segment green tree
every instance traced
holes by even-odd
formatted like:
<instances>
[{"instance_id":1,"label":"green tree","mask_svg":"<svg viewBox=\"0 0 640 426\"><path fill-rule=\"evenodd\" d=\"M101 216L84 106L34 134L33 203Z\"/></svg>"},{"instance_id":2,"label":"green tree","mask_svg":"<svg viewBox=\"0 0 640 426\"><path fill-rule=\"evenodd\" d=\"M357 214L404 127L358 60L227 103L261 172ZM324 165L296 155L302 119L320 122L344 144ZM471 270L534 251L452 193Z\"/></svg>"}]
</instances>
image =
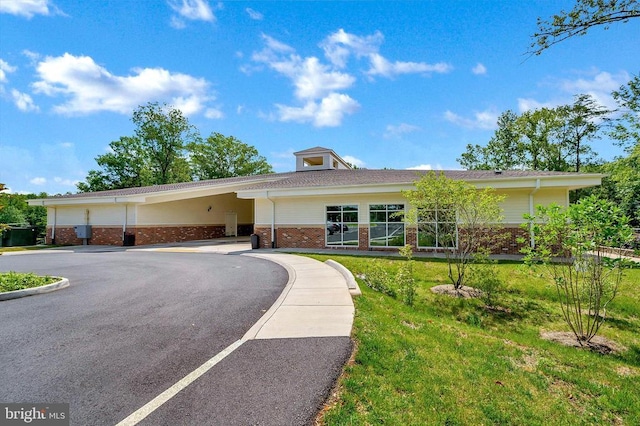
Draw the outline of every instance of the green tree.
<instances>
[{"instance_id":1,"label":"green tree","mask_svg":"<svg viewBox=\"0 0 640 426\"><path fill-rule=\"evenodd\" d=\"M135 134L148 158L148 166L151 172L151 178L152 184L162 184L183 182L191 180L187 161L185 157L187 145L200 139L198 133L179 109L156 103L149 103L134 110L132 121L136 125Z\"/></svg>"},{"instance_id":2,"label":"green tree","mask_svg":"<svg viewBox=\"0 0 640 426\"><path fill-rule=\"evenodd\" d=\"M640 17L640 3L636 0L578 0L571 11L562 11L548 20L537 18L538 29L532 36L533 40L528 53L535 55L539 55L546 49L571 37L585 35L589 29L598 26L603 26L607 30L612 23L621 22L626 22L630 19Z\"/></svg>"},{"instance_id":3,"label":"green tree","mask_svg":"<svg viewBox=\"0 0 640 426\"><path fill-rule=\"evenodd\" d=\"M109 144L110 152L96 157L96 161L100 169L90 171L85 181L76 185L79 191L88 192L190 181L191 175L187 158L187 145L199 141L199 135L196 129L191 125L181 111L165 104L150 103L136 108L131 119L136 126L133 136L125 136Z\"/></svg>"},{"instance_id":4,"label":"green tree","mask_svg":"<svg viewBox=\"0 0 640 426\"><path fill-rule=\"evenodd\" d=\"M596 154L586 142L600 138L601 129L609 122L609 116L613 111L607 109L602 106L590 95L581 94L576 96L573 104L559 107L558 110L562 123L561 136L563 140L563 148L567 150L567 154L571 159L570 163L573 167L573 171L580 172L583 164L593 160Z\"/></svg>"},{"instance_id":5,"label":"green tree","mask_svg":"<svg viewBox=\"0 0 640 426\"><path fill-rule=\"evenodd\" d=\"M517 128L518 115L511 110L507 110L500 115L497 122L498 128L494 135L486 146L475 145L467 144L467 151L457 160L465 169L486 170L508 170L522 167L524 160L524 148L520 140L520 135Z\"/></svg>"},{"instance_id":6,"label":"green tree","mask_svg":"<svg viewBox=\"0 0 640 426\"><path fill-rule=\"evenodd\" d=\"M640 144L640 76L635 75L627 84L620 87L619 90L613 92L612 95L618 104L621 114L615 121L613 127L608 135L612 137L622 146L626 148L627 152L633 151L635 145Z\"/></svg>"},{"instance_id":7,"label":"green tree","mask_svg":"<svg viewBox=\"0 0 640 426\"><path fill-rule=\"evenodd\" d=\"M504 195L499 195L491 188L478 189L474 186L464 181L447 178L443 173L436 174L432 170L415 183L416 189L402 191L403 196L408 200L411 207L405 219L409 224L418 225L423 222L422 218L431 216L433 212L437 211L455 215L458 229L453 229L442 235L444 249L448 264L448 276L457 291L464 285L468 267L473 259L474 254L485 249L491 250L501 239L500 231L500 223L502 219L502 211L500 204L504 199ZM461 235L458 239L458 230Z\"/></svg>"},{"instance_id":8,"label":"green tree","mask_svg":"<svg viewBox=\"0 0 640 426\"><path fill-rule=\"evenodd\" d=\"M135 137L121 137L118 141L114 141L109 144L110 152L96 157L96 162L102 168L99 170L91 170L88 174L85 182L80 182L76 187L82 192L90 192L143 186L152 184L153 180L152 176L152 172L149 166L149 160L140 140Z\"/></svg>"},{"instance_id":9,"label":"green tree","mask_svg":"<svg viewBox=\"0 0 640 426\"><path fill-rule=\"evenodd\" d=\"M192 143L188 146L190 153L190 162L194 179L201 180L266 174L274 172L264 156L259 155L256 148L244 143L232 136L225 136L219 133L213 133L203 142Z\"/></svg>"},{"instance_id":10,"label":"green tree","mask_svg":"<svg viewBox=\"0 0 640 426\"><path fill-rule=\"evenodd\" d=\"M600 137L603 128L609 120L610 111L602 107L590 95L577 95L573 104L560 106L556 108L541 108L524 112L519 116L511 111L504 112L498 120L498 128L494 135L486 146L476 145L467 145L467 149L457 161L466 169L517 169L555 171L580 171L584 166L593 164L597 155L592 149L589 142Z\"/></svg>"},{"instance_id":11,"label":"green tree","mask_svg":"<svg viewBox=\"0 0 640 426\"><path fill-rule=\"evenodd\" d=\"M537 206L536 216L524 215L531 222L524 225L532 227L535 237L535 246L523 249L526 261L531 265L542 262L544 272L555 284L564 319L581 345L587 345L598 332L606 317L607 307L616 295L625 263L622 257L621 247L632 240L633 235L626 216L615 204L592 195L582 199L565 209L557 205Z\"/></svg>"}]
</instances>

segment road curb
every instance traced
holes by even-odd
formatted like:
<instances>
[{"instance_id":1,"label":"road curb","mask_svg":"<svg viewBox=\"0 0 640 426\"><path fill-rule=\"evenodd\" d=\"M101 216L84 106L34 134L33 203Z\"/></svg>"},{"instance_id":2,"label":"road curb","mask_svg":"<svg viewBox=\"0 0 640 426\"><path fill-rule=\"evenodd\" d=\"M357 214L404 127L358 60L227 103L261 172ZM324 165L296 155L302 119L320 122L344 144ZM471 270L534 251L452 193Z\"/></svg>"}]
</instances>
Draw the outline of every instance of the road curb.
<instances>
[{"instance_id":1,"label":"road curb","mask_svg":"<svg viewBox=\"0 0 640 426\"><path fill-rule=\"evenodd\" d=\"M352 296L358 296L362 294L360 289L352 273L345 267L341 264L331 259L329 259L324 262L342 274L346 281L349 291Z\"/></svg>"},{"instance_id":2,"label":"road curb","mask_svg":"<svg viewBox=\"0 0 640 426\"><path fill-rule=\"evenodd\" d=\"M42 294L58 290L65 288L69 286L69 280L66 278L60 278L60 280L48 285L38 287L12 291L0 293L0 301L4 301L19 298L30 296L38 294Z\"/></svg>"}]
</instances>

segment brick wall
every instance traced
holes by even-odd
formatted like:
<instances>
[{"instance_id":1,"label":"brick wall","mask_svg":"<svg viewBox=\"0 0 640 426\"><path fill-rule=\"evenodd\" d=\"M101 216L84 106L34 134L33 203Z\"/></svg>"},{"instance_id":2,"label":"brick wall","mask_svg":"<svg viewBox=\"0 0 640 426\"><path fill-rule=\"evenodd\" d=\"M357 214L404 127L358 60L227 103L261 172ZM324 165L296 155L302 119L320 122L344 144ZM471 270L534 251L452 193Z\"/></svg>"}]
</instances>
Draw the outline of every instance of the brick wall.
<instances>
[{"instance_id":1,"label":"brick wall","mask_svg":"<svg viewBox=\"0 0 640 426\"><path fill-rule=\"evenodd\" d=\"M369 247L369 229L366 225L359 227L359 247L348 246L340 247L326 247L325 242L325 228L320 226L292 227L276 227L276 239L278 248L296 248L323 249L330 248L340 250L350 250L397 251L398 247ZM499 231L505 235L497 246L492 250L492 254L518 254L522 245L517 242L517 237L524 237L528 241L528 232L520 228L504 228ZM260 248L271 248L271 227L256 227L254 232L259 236ZM406 243L411 245L415 248L417 244L417 227L406 227ZM442 249L419 249L420 252L442 252ZM460 232L460 238L464 238L464 232Z\"/></svg>"},{"instance_id":2,"label":"brick wall","mask_svg":"<svg viewBox=\"0 0 640 426\"><path fill-rule=\"evenodd\" d=\"M225 236L225 225L210 225L206 226L165 226L127 227L127 234L135 235L135 244L140 245L220 238ZM92 226L92 236L87 243L91 245L123 245L122 227L114 227ZM81 245L84 240L77 238L73 227L56 227L55 242L60 245ZM249 236L253 230L253 224L238 225L238 236ZM46 241L48 245L52 243L51 237L52 227L47 227Z\"/></svg>"}]
</instances>

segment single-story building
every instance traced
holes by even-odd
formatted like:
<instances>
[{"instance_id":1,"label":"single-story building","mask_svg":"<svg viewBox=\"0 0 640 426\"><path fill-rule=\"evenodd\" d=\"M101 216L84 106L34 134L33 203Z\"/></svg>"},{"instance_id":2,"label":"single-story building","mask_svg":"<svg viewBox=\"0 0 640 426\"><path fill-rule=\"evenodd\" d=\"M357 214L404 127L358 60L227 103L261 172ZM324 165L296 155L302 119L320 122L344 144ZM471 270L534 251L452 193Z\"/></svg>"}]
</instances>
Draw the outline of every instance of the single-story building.
<instances>
[{"instance_id":1,"label":"single-story building","mask_svg":"<svg viewBox=\"0 0 640 426\"><path fill-rule=\"evenodd\" d=\"M438 238L438 227L457 226L447 218L431 218L429 226L421 227L406 225L396 213L408 210L410 206L400 191L414 188L414 183L426 171L354 169L331 149L317 147L293 153L296 157L296 172L239 177L66 195L28 201L30 205L47 206L47 243L76 244L141 245L257 234L261 247L296 248L335 248L361 250L389 250L408 244L425 251L443 249ZM520 227L525 213L533 213L534 205L555 203L568 206L570 190L600 185L603 174L533 171L480 171L448 170L443 172L448 178L464 180L479 188L491 187L507 197L503 203L505 229L512 236L498 249L504 253L518 253L520 246L515 239L527 235Z\"/></svg>"}]
</instances>

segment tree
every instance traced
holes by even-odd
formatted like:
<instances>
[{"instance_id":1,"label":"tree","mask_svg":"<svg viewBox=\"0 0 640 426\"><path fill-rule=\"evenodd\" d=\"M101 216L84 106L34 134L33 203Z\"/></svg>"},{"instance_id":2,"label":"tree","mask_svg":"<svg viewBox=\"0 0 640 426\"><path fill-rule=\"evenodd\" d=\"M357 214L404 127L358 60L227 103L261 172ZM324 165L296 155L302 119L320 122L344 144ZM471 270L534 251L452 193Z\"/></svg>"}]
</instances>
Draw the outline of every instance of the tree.
<instances>
[{"instance_id":1,"label":"tree","mask_svg":"<svg viewBox=\"0 0 640 426\"><path fill-rule=\"evenodd\" d=\"M133 136L124 136L109 144L111 152L96 157L96 162L100 166L100 170L90 170L85 181L77 185L78 191L87 192L191 181L189 166L186 157L186 146L199 140L198 132L188 121L178 109L156 103L149 103L139 107L133 112L132 121L136 126Z\"/></svg>"},{"instance_id":2,"label":"tree","mask_svg":"<svg viewBox=\"0 0 640 426\"><path fill-rule=\"evenodd\" d=\"M125 136L116 141L111 142L109 145L111 152L96 157L96 161L102 170L92 170L87 174L86 182L82 182L77 185L78 189L82 192L90 192L143 186L152 184L153 180L151 170L148 165L149 161L143 147L141 142L138 138Z\"/></svg>"},{"instance_id":3,"label":"tree","mask_svg":"<svg viewBox=\"0 0 640 426\"><path fill-rule=\"evenodd\" d=\"M192 174L195 180L201 180L265 174L273 173L273 169L268 163L265 157L260 155L255 147L246 144L232 136L225 136L219 133L213 133L203 142L191 143L188 147L191 154L190 159Z\"/></svg>"},{"instance_id":4,"label":"tree","mask_svg":"<svg viewBox=\"0 0 640 426\"><path fill-rule=\"evenodd\" d=\"M577 0L573 9L567 12L563 11L559 14L555 15L549 20L537 19L538 30L533 35L533 41L528 52L532 55L539 55L546 49L571 37L585 35L589 29L598 26L603 26L607 30L612 23L621 22L626 22L630 19L640 17L640 3L636 0Z\"/></svg>"},{"instance_id":5,"label":"tree","mask_svg":"<svg viewBox=\"0 0 640 426\"><path fill-rule=\"evenodd\" d=\"M535 235L535 247L527 247L523 249L527 263L531 265L541 261L546 275L552 279L555 285L565 321L581 345L588 344L598 332L606 317L606 309L615 296L623 273L624 263L620 248L633 239L632 231L628 224L628 219L615 204L592 195L582 199L565 209L557 205L537 206L535 216L525 215ZM609 258L605 251L605 247L613 254L613 258Z\"/></svg>"},{"instance_id":6,"label":"tree","mask_svg":"<svg viewBox=\"0 0 640 426\"><path fill-rule=\"evenodd\" d=\"M581 94L576 96L573 104L559 107L558 109L563 123L561 131L564 144L568 154L572 156L573 171L579 172L585 159L592 160L595 154L591 148L586 142L600 137L600 131L609 120L609 115L613 112L605 108L601 105L590 95Z\"/></svg>"},{"instance_id":7,"label":"tree","mask_svg":"<svg viewBox=\"0 0 640 426\"><path fill-rule=\"evenodd\" d=\"M450 216L457 226L445 229L440 235L443 247L448 263L448 276L457 291L464 285L468 266L476 253L485 249L491 249L501 238L498 228L503 216L500 204L505 197L498 194L491 188L478 189L465 181L449 179L442 173L437 174L431 171L415 183L416 189L401 192L409 202L411 207L405 219L409 223L420 227L426 217L432 217L435 212Z\"/></svg>"},{"instance_id":8,"label":"tree","mask_svg":"<svg viewBox=\"0 0 640 426\"><path fill-rule=\"evenodd\" d=\"M619 89L611 94L618 104L621 115L616 120L612 129L609 133L610 136L617 140L619 144L627 149L627 152L632 152L634 145L640 144L640 76L635 75L627 84L620 87Z\"/></svg>"},{"instance_id":9,"label":"tree","mask_svg":"<svg viewBox=\"0 0 640 426\"><path fill-rule=\"evenodd\" d=\"M185 156L185 150L187 145L198 140L199 136L197 130L191 125L179 109L156 103L149 103L134 110L132 121L136 125L135 134L148 158L148 166L151 171L152 184L163 184L190 181L188 165Z\"/></svg>"},{"instance_id":10,"label":"tree","mask_svg":"<svg viewBox=\"0 0 640 426\"><path fill-rule=\"evenodd\" d=\"M487 170L508 170L521 167L524 162L524 158L523 146L520 141L520 136L516 127L518 118L517 114L510 110L507 110L500 115L497 122L498 128L486 147L478 145L467 145L467 151L457 160L465 169Z\"/></svg>"},{"instance_id":11,"label":"tree","mask_svg":"<svg viewBox=\"0 0 640 426\"><path fill-rule=\"evenodd\" d=\"M494 135L486 146L476 145L467 145L467 150L457 161L466 169L516 169L554 171L579 171L586 165L591 165L597 155L587 143L598 138L611 112L600 105L589 95L577 95L573 104L560 106L556 108L541 108L524 112L519 116L511 111L507 111L498 118L498 128Z\"/></svg>"}]
</instances>

